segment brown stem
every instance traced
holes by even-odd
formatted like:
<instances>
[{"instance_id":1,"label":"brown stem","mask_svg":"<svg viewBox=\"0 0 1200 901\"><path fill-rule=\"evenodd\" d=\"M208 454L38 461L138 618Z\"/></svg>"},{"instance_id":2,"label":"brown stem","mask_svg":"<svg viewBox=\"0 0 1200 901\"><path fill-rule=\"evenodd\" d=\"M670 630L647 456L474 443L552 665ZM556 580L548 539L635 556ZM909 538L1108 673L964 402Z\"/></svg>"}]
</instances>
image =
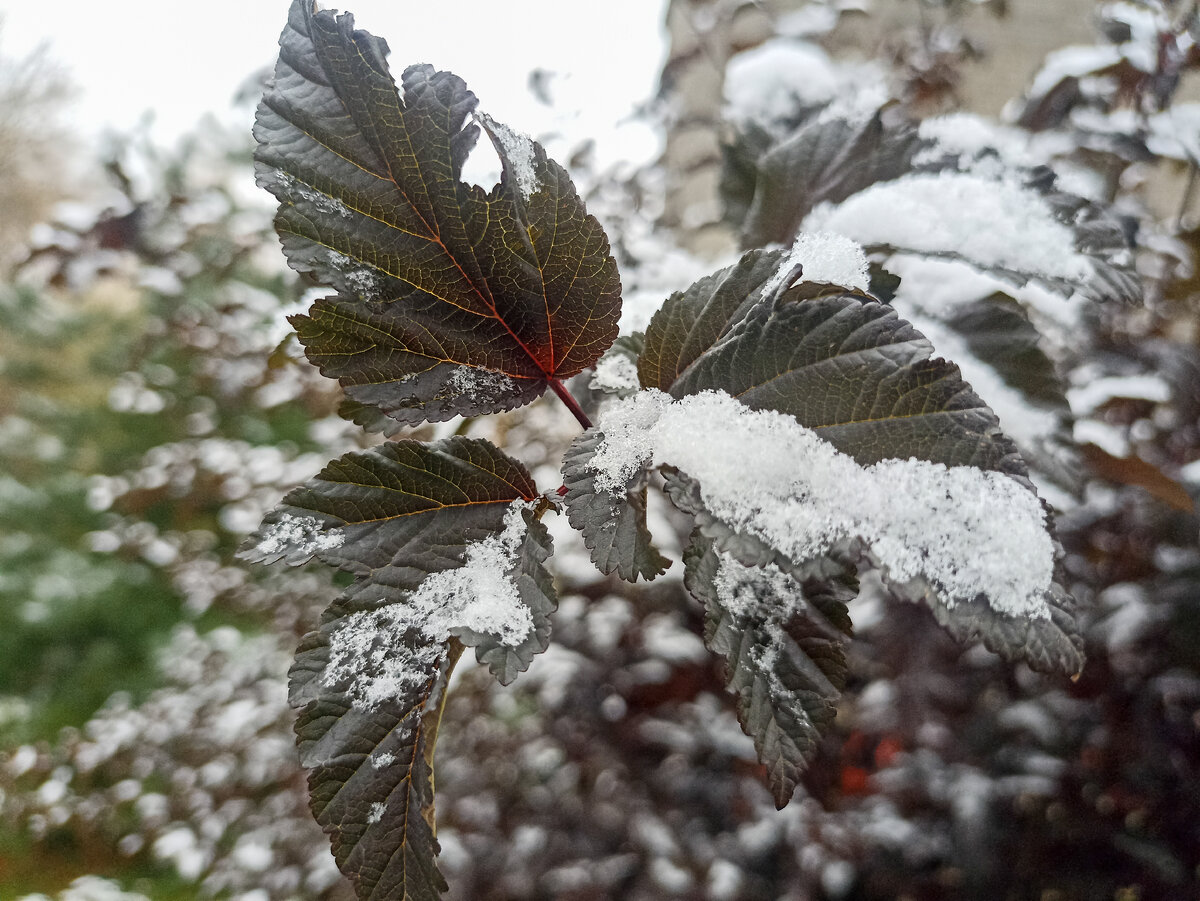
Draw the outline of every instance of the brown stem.
<instances>
[{"instance_id":1,"label":"brown stem","mask_svg":"<svg viewBox=\"0 0 1200 901\"><path fill-rule=\"evenodd\" d=\"M562 383L557 378L551 378L547 381L550 387L576 418L585 430L592 427L591 421L581 408L576 400Z\"/></svg>"}]
</instances>

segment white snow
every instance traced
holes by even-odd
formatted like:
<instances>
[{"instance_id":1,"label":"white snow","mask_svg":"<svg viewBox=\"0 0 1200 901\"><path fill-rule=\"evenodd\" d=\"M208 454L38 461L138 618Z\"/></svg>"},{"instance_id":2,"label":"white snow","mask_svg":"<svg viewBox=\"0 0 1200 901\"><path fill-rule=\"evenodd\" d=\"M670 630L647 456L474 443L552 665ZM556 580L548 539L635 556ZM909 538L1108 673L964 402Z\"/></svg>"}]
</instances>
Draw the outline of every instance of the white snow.
<instances>
[{"instance_id":1,"label":"white snow","mask_svg":"<svg viewBox=\"0 0 1200 901\"><path fill-rule=\"evenodd\" d=\"M375 299L378 295L380 283L379 275L374 271L348 256L330 248L326 253L327 258L331 266L340 272L344 281L349 288L365 299Z\"/></svg>"},{"instance_id":2,"label":"white snow","mask_svg":"<svg viewBox=\"0 0 1200 901\"><path fill-rule=\"evenodd\" d=\"M597 362L589 386L594 390L600 390L614 393L630 390L636 391L641 387L636 364L630 357L622 353L608 353Z\"/></svg>"},{"instance_id":3,"label":"white snow","mask_svg":"<svg viewBox=\"0 0 1200 901\"><path fill-rule=\"evenodd\" d=\"M1068 390L1067 395L1073 412L1078 415L1084 415L1095 411L1109 401L1117 398L1146 400L1158 403L1167 403L1171 396L1170 386L1161 376L1154 374L1131 376L1112 376L1093 379L1082 385L1075 386Z\"/></svg>"},{"instance_id":4,"label":"white snow","mask_svg":"<svg viewBox=\"0 0 1200 901\"><path fill-rule=\"evenodd\" d=\"M725 118L736 125L755 124L779 134L804 108L826 105L835 117L858 119L873 114L888 98L886 71L874 62L834 61L816 44L787 37L776 37L730 58L726 65L724 82Z\"/></svg>"},{"instance_id":5,"label":"white snow","mask_svg":"<svg viewBox=\"0 0 1200 901\"><path fill-rule=\"evenodd\" d=\"M526 135L516 131L484 114L476 114L492 131L500 145L500 154L507 162L509 173L522 199L527 202L538 188L538 180L535 168L535 153L533 141Z\"/></svg>"},{"instance_id":6,"label":"white snow","mask_svg":"<svg viewBox=\"0 0 1200 901\"><path fill-rule=\"evenodd\" d=\"M374 802L371 806L367 819L367 824L373 824L380 821L386 809L386 805L382 802Z\"/></svg>"},{"instance_id":7,"label":"white snow","mask_svg":"<svg viewBox=\"0 0 1200 901\"><path fill-rule=\"evenodd\" d=\"M396 754L389 752L382 752L372 755L370 758L372 765L375 769L383 769L393 764L396 759Z\"/></svg>"},{"instance_id":8,"label":"white snow","mask_svg":"<svg viewBox=\"0 0 1200 901\"><path fill-rule=\"evenodd\" d=\"M724 92L728 116L734 122L752 122L768 126L795 115L801 106L815 106L830 101L838 92L841 81L829 56L815 44L784 38L774 38L730 58L725 69Z\"/></svg>"},{"instance_id":9,"label":"white snow","mask_svg":"<svg viewBox=\"0 0 1200 901\"><path fill-rule=\"evenodd\" d=\"M1149 132L1147 139L1147 147L1154 153L1185 161L1200 159L1200 103L1176 103L1167 110L1150 116L1147 121Z\"/></svg>"},{"instance_id":10,"label":"white snow","mask_svg":"<svg viewBox=\"0 0 1200 901\"><path fill-rule=\"evenodd\" d=\"M1054 50L1046 55L1041 70L1037 73L1027 95L1035 98L1043 96L1067 77L1083 78L1119 63L1123 56L1119 47L1110 45L1073 45Z\"/></svg>"},{"instance_id":11,"label":"white snow","mask_svg":"<svg viewBox=\"0 0 1200 901\"><path fill-rule=\"evenodd\" d=\"M789 271L798 264L804 267L799 281L827 283L866 291L869 282L868 263L861 245L839 233L823 231L800 234L772 277L764 285L762 290L763 296L769 296L780 288Z\"/></svg>"},{"instance_id":12,"label":"white snow","mask_svg":"<svg viewBox=\"0 0 1200 901\"><path fill-rule=\"evenodd\" d=\"M256 547L257 552L264 555L293 552L309 557L319 551L333 549L342 546L345 540L345 533L339 528L327 529L324 523L312 516L295 516L285 513L277 521L266 528L260 541Z\"/></svg>"},{"instance_id":13,"label":"white snow","mask_svg":"<svg viewBox=\"0 0 1200 901\"><path fill-rule=\"evenodd\" d=\"M618 493L638 471L642 463L653 456L655 447L652 431L672 401L669 395L657 390L647 390L638 392L607 411L600 422L605 438L592 457L590 465L596 474L595 487L597 491Z\"/></svg>"},{"instance_id":14,"label":"white snow","mask_svg":"<svg viewBox=\"0 0 1200 901\"><path fill-rule=\"evenodd\" d=\"M467 631L481 635L493 635L508 647L519 645L533 629L532 613L522 601L511 575L527 532L523 513L532 503L519 500L511 502L505 515L503 530L467 545L462 566L430 574L404 601L346 616L330 637L329 661L322 681L328 686L348 682L353 705L363 710L422 685L444 652L443 645L451 635Z\"/></svg>"},{"instance_id":15,"label":"white snow","mask_svg":"<svg viewBox=\"0 0 1200 901\"><path fill-rule=\"evenodd\" d=\"M1054 548L1037 495L1004 474L914 460L889 460L863 467L787 415L771 411L754 411L721 392L707 392L675 401L660 392L647 391L614 405L601 424L606 437L592 459L597 485L622 486L642 464L675 466L698 481L707 510L736 530L759 538L796 561L820 557L844 539L860 537L893 583L922 578L934 586L949 607L984 593L995 610L1012 616L1048 617L1047 593L1053 576Z\"/></svg>"},{"instance_id":16,"label":"white snow","mask_svg":"<svg viewBox=\"0 0 1200 901\"><path fill-rule=\"evenodd\" d=\"M947 153L964 157L966 163L988 150L995 151L1005 164L1014 168L1031 167L1043 161L1030 151L1030 135L1015 128L1004 126L972 113L961 112L924 119L919 126L919 137L934 142L934 146L920 151L913 161L918 165L938 160Z\"/></svg>"},{"instance_id":17,"label":"white snow","mask_svg":"<svg viewBox=\"0 0 1200 901\"><path fill-rule=\"evenodd\" d=\"M980 267L997 267L1035 277L1083 282L1093 272L1088 258L1076 252L1072 230L1054 219L1050 208L1039 194L1011 180L995 180L967 172L915 173L894 181L875 184L838 205L822 204L812 211L803 224L804 231L831 230L852 238L864 245L889 245L897 249L938 254L953 253Z\"/></svg>"},{"instance_id":18,"label":"white snow","mask_svg":"<svg viewBox=\"0 0 1200 901\"><path fill-rule=\"evenodd\" d=\"M1104 422L1088 419L1077 419L1073 427L1073 441L1079 445L1090 443L1116 458L1128 458L1132 452L1125 430Z\"/></svg>"}]
</instances>

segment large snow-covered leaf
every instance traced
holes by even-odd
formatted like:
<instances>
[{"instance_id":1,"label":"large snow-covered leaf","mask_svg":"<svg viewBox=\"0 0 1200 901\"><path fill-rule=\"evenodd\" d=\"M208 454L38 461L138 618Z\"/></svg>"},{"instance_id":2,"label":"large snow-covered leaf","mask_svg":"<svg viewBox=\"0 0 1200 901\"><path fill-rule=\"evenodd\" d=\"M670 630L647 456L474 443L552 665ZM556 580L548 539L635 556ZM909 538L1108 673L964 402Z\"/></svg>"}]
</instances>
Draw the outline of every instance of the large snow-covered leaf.
<instances>
[{"instance_id":1,"label":"large snow-covered leaf","mask_svg":"<svg viewBox=\"0 0 1200 901\"><path fill-rule=\"evenodd\" d=\"M697 534L685 554L685 583L690 592L705 605L705 645L724 658L726 682L736 696L739 721L754 742L778 808L787 804L822 731L836 715L835 703L845 683L846 665L842 633L830 627L828 621L812 604L819 594L821 607L844 606L830 585L813 580L806 584L776 566L746 567L727 554L716 553L711 541Z\"/></svg>"},{"instance_id":2,"label":"large snow-covered leaf","mask_svg":"<svg viewBox=\"0 0 1200 901\"><path fill-rule=\"evenodd\" d=\"M551 578L543 565L550 552L550 537L538 518L544 503L526 469L485 440L456 437L428 445L412 440L392 442L334 460L306 484L290 492L245 544L241 556L251 560L300 564L315 558L358 577L323 615L321 627L303 639L292 673L291 700L299 712L297 732L303 763L309 769L313 812L333 840L334 856L363 899L435 898L444 885L435 863L432 774L433 740L450 667L465 644L504 683L511 682L546 647L555 600Z\"/></svg>"},{"instance_id":3,"label":"large snow-covered leaf","mask_svg":"<svg viewBox=\"0 0 1200 901\"><path fill-rule=\"evenodd\" d=\"M678 400L650 391L613 410L601 424L603 437L588 463L602 480L619 479L650 465L665 469L668 497L691 516L716 549L751 567L774 565L801 579L827 580L860 567L878 571L894 595L927 604L958 639L977 638L1008 659L1025 660L1037 669L1074 674L1081 667L1080 643L1058 567L1058 547L1049 530L1045 509L1027 481L1005 472L907 457L864 463L838 449L791 416L770 409L754 410L722 391L707 391Z\"/></svg>"},{"instance_id":4,"label":"large snow-covered leaf","mask_svg":"<svg viewBox=\"0 0 1200 901\"><path fill-rule=\"evenodd\" d=\"M575 461L605 485L619 486L649 466L666 467L668 493L719 546L746 565L780 565L807 578L857 566L882 569L896 595L926 602L957 637L982 638L991 649L1041 668L1076 673L1082 662L1067 598L1059 583L1054 541L1020 455L953 364L931 357L931 344L891 308L859 293L801 282L773 300L758 300L734 322L723 321L697 352L658 371L668 373L656 383L670 393L646 392L602 419L589 456ZM649 326L643 360L679 344L695 325L675 307ZM788 413L771 424L738 418L737 410ZM734 410L710 401L713 391L738 400ZM704 310L705 293L696 291L689 309ZM772 446L782 462L762 458ZM813 437L833 446L822 452ZM670 428L684 430L682 445Z\"/></svg>"},{"instance_id":5,"label":"large snow-covered leaf","mask_svg":"<svg viewBox=\"0 0 1200 901\"><path fill-rule=\"evenodd\" d=\"M549 382L576 374L593 363L617 335L620 280L602 227L585 209L565 171L533 141L480 114L468 125L478 101L458 77L421 64L405 70L400 93L386 67L386 42L354 27L352 16L314 11L312 0L294 0L274 77L259 108L255 130L258 182L281 200L276 225L291 265L337 290L292 321L311 361L342 384L362 419L371 419L368 407L408 424L512 409L540 395ZM461 169L482 125L503 164L501 183L488 192L460 181Z\"/></svg>"}]
</instances>

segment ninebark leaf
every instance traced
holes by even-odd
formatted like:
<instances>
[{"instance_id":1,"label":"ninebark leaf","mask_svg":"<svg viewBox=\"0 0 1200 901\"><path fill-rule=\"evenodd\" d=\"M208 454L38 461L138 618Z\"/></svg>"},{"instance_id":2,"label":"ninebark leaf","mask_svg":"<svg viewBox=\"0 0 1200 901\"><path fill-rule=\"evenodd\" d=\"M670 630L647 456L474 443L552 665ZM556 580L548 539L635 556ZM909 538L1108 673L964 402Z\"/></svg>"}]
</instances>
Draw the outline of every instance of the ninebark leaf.
<instances>
[{"instance_id":1,"label":"ninebark leaf","mask_svg":"<svg viewBox=\"0 0 1200 901\"><path fill-rule=\"evenodd\" d=\"M296 727L303 764L309 769L313 812L332 838L335 858L363 899L435 899L445 885L436 867L433 825L433 742L450 667L465 644L504 683L511 682L547 644L555 591L544 564L552 544L538 517L544 503L526 469L485 440L456 437L429 445L412 440L392 442L334 460L305 485L291 491L248 540L241 555L252 560L301 564L314 557L358 577L324 614L320 628L303 639L291 676L291 702L301 712Z\"/></svg>"},{"instance_id":2,"label":"ninebark leaf","mask_svg":"<svg viewBox=\"0 0 1200 901\"><path fill-rule=\"evenodd\" d=\"M783 140L763 151L754 166L752 196L741 225L743 247L753 247L775 242L790 245L806 215L821 201L838 202L876 182L893 179L911 170L914 157L922 145L914 125L899 119L894 109L883 108L867 119L846 119L814 117Z\"/></svg>"},{"instance_id":3,"label":"ninebark leaf","mask_svg":"<svg viewBox=\"0 0 1200 901\"><path fill-rule=\"evenodd\" d=\"M440 649L424 668L414 672L405 690L365 710L353 704L346 676L330 680L330 639L337 626L337 616L303 639L290 674L289 701L300 712L295 727L302 766L309 771L310 806L317 821L330 837L335 860L363 901L435 901L447 885L435 862L439 847L435 837L432 753L438 719L453 661L462 648Z\"/></svg>"},{"instance_id":4,"label":"ninebark leaf","mask_svg":"<svg viewBox=\"0 0 1200 901\"><path fill-rule=\"evenodd\" d=\"M646 474L644 470L636 473L617 491L597 487L595 473L589 465L597 447L604 437L600 430L593 427L574 441L564 457L562 470L566 494L564 498L569 522L582 533L593 562L605 575L616 572L620 578L633 582L640 577L648 581L665 571L671 563L654 547L646 522Z\"/></svg>"},{"instance_id":5,"label":"ninebark leaf","mask_svg":"<svg viewBox=\"0 0 1200 901\"><path fill-rule=\"evenodd\" d=\"M964 382L954 364L930 358L930 343L888 306L852 292L820 293L803 283L787 291L774 305L760 304L670 380L660 381L676 399L713 389L729 394L750 408L786 413L862 465L913 458L950 466L964 466L1001 472L1032 492L1025 464L989 409ZM946 627L959 638L982 638L987 646L1010 659L1023 659L1038 669L1075 673L1082 666L1081 643L1060 573L1043 598L1045 616L1026 617L993 608L986 600L961 598L948 604L927 579L889 582L897 595L927 603ZM775 565L823 575L859 566L877 567L870 548L856 541L834 546L834 558L824 560L782 559L774 546L721 520L704 504L704 486L686 473L667 473L667 492L675 504L696 517L699 525L719 548L747 565ZM648 328L646 356L656 352L656 344L677 343L687 327L665 313ZM753 450L747 449L747 465L752 466Z\"/></svg>"},{"instance_id":6,"label":"ninebark leaf","mask_svg":"<svg viewBox=\"0 0 1200 901\"><path fill-rule=\"evenodd\" d=\"M814 609L813 600L820 595L823 607L832 604L829 586L814 582L806 584L776 567L745 567L726 554L717 553L712 542L697 534L685 554L685 585L705 606L705 645L724 658L726 682L736 696L739 722L754 742L778 809L788 804L822 731L836 716L835 703L845 683L846 661L842 635L829 630L825 618Z\"/></svg>"},{"instance_id":7,"label":"ninebark leaf","mask_svg":"<svg viewBox=\"0 0 1200 901\"><path fill-rule=\"evenodd\" d=\"M647 329L644 347L638 359L639 376L644 387L667 391L696 359L711 348L761 300L763 288L776 277L778 268L785 255L783 251L752 250L746 253L737 263L698 280L686 290L672 294L653 317Z\"/></svg>"},{"instance_id":8,"label":"ninebark leaf","mask_svg":"<svg viewBox=\"0 0 1200 901\"><path fill-rule=\"evenodd\" d=\"M503 164L501 183L488 192L460 181L462 166L481 129L468 121L478 101L457 76L422 65L405 70L400 93L388 72L385 41L354 28L352 16L313 11L311 0L294 0L274 78L259 108L255 130L258 181L281 200L276 222L290 265L337 290L292 321L309 358L327 375L339 379L351 400L407 424L508 410L540 396L551 379L566 379L592 364L617 335L620 282L602 227L585 209L565 171L534 142L477 113Z\"/></svg>"}]
</instances>

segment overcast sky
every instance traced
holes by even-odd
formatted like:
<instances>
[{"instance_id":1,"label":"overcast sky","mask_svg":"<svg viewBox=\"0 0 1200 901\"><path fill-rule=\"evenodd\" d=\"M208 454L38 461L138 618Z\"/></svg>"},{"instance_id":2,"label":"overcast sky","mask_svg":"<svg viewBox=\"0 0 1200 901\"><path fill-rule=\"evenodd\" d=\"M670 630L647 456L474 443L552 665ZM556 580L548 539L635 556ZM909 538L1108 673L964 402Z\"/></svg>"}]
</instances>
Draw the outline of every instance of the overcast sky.
<instances>
[{"instance_id":1,"label":"overcast sky","mask_svg":"<svg viewBox=\"0 0 1200 901\"><path fill-rule=\"evenodd\" d=\"M231 113L231 100L256 70L272 65L289 0L174 2L151 0L0 0L0 54L19 57L46 41L51 57L67 68L81 92L71 120L86 135L130 129L151 109L156 139L169 142L191 128L205 111L237 118L249 127L250 107ZM653 93L663 54L662 23L666 0L608 0L603 4L578 0L345 0L358 26L388 39L394 75L414 62L427 62L460 74L479 97L482 109L520 130L537 134L551 122L527 89L528 72L539 67L559 74L550 84L559 107L579 111L575 121L585 129L617 120Z\"/></svg>"}]
</instances>

